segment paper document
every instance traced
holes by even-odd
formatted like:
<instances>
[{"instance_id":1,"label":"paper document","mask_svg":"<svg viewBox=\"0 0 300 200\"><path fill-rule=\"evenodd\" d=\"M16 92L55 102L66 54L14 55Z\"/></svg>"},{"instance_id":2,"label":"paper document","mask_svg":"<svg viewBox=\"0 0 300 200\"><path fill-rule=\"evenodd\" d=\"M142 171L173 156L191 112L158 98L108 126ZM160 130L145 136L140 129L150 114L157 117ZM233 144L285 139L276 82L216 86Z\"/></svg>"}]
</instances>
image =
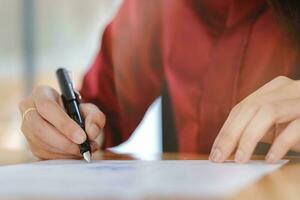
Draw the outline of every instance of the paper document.
<instances>
[{"instance_id":1,"label":"paper document","mask_svg":"<svg viewBox=\"0 0 300 200\"><path fill-rule=\"evenodd\" d=\"M265 164L264 161L252 161L247 164L237 164L233 162L227 162L222 164L218 164L205 160L196 160L190 161L186 160L168 161L94 161L88 164L84 161L74 160L54 160L0 167L0 199L46 199L76 199L152 199L165 198L163 199L199 198L216 198L236 192L247 185L256 181L264 175L277 169L288 161L283 160L276 164Z\"/></svg>"}]
</instances>

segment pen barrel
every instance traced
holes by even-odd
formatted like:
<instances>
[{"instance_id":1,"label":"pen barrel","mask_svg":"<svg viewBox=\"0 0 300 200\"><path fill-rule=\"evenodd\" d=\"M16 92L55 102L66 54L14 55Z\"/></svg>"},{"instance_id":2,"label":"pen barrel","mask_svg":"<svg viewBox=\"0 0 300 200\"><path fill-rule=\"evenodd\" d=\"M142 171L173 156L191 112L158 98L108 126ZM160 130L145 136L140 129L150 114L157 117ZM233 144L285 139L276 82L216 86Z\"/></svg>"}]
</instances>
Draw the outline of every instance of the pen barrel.
<instances>
[{"instance_id":1,"label":"pen barrel","mask_svg":"<svg viewBox=\"0 0 300 200\"><path fill-rule=\"evenodd\" d=\"M69 117L71 117L81 128L85 130L84 122L80 113L79 106L79 102L78 104L77 100L68 100L70 101L65 100L63 96L62 96L64 107Z\"/></svg>"},{"instance_id":2,"label":"pen barrel","mask_svg":"<svg viewBox=\"0 0 300 200\"><path fill-rule=\"evenodd\" d=\"M59 85L63 98L67 101L72 100L76 100L76 93L75 95L73 84L71 79L67 70L63 68L61 68L57 70L56 73Z\"/></svg>"},{"instance_id":3,"label":"pen barrel","mask_svg":"<svg viewBox=\"0 0 300 200\"><path fill-rule=\"evenodd\" d=\"M73 100L69 101L65 100L64 97L62 97L65 109L66 109L68 116L72 118L84 131L85 129L85 124L79 110L79 104L77 100ZM79 145L80 151L81 155L82 154L88 151L91 152L90 144L88 140L88 138L86 141ZM86 135L87 137L87 134Z\"/></svg>"},{"instance_id":4,"label":"pen barrel","mask_svg":"<svg viewBox=\"0 0 300 200\"><path fill-rule=\"evenodd\" d=\"M69 74L67 70L63 68L59 68L56 72L57 77L60 89L61 89L63 103L66 111L69 117L70 117L85 131L85 125L79 109L79 102L78 97L75 92L73 86L72 82L69 76ZM91 152L91 150L88 138L88 136L86 141L79 145L81 155L82 154L86 152L89 151Z\"/></svg>"},{"instance_id":5,"label":"pen barrel","mask_svg":"<svg viewBox=\"0 0 300 200\"><path fill-rule=\"evenodd\" d=\"M90 144L88 140L85 141L85 142L79 145L80 151L80 152L82 155L86 152L91 152L91 149Z\"/></svg>"}]
</instances>

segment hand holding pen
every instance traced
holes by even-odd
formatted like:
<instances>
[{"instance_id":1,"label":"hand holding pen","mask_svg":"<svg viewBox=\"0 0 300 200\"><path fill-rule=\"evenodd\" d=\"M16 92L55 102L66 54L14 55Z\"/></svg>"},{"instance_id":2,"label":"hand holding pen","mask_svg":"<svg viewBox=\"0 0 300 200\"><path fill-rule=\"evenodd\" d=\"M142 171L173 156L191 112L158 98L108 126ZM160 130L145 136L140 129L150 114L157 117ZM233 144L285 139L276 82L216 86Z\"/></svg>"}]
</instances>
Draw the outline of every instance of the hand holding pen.
<instances>
[{"instance_id":1,"label":"hand holding pen","mask_svg":"<svg viewBox=\"0 0 300 200\"><path fill-rule=\"evenodd\" d=\"M56 72L57 77L60 89L61 89L61 95L64 107L69 117L71 118L85 131L85 124L83 120L82 115L79 108L80 100L79 96L76 92L74 88L74 84L71 79L67 70L63 68L59 68ZM91 162L91 149L88 136L85 132L86 135L85 141L79 144L80 152L82 154L84 158L87 162Z\"/></svg>"},{"instance_id":2,"label":"hand holding pen","mask_svg":"<svg viewBox=\"0 0 300 200\"><path fill-rule=\"evenodd\" d=\"M72 119L68 115L65 111L61 97L61 95L54 89L48 86L39 86L34 88L31 94L20 102L19 107L22 117L22 131L27 140L32 151L35 156L41 159L76 159L81 158L80 149L78 145L84 143L87 139L87 135L89 140L92 152L96 151L100 146L94 141L99 135L105 123L105 115L95 105L88 103L81 103L79 107L85 124L85 131Z\"/></svg>"}]
</instances>

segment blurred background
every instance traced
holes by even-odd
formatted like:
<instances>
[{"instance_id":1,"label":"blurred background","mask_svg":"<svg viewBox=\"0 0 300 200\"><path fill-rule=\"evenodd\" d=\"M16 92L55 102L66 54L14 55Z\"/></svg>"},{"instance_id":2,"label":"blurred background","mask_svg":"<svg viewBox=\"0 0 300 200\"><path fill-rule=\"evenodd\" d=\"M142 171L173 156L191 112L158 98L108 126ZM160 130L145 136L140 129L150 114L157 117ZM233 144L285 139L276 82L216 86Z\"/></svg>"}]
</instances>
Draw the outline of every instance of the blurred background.
<instances>
[{"instance_id":1,"label":"blurred background","mask_svg":"<svg viewBox=\"0 0 300 200\"><path fill-rule=\"evenodd\" d=\"M83 76L92 62L101 44L101 36L105 27L117 11L123 0L0 0L0 88L1 95L0 104L0 143L1 147L12 149L21 149L28 150L25 140L20 130L21 118L18 109L18 103L24 96L29 94L33 86L40 84L46 84L57 88L55 71L58 66L63 66L73 71L75 75L76 86L79 87ZM144 119L128 142L114 148L115 151L133 153L154 153L161 152L161 111L160 99L157 99L149 109Z\"/></svg>"}]
</instances>

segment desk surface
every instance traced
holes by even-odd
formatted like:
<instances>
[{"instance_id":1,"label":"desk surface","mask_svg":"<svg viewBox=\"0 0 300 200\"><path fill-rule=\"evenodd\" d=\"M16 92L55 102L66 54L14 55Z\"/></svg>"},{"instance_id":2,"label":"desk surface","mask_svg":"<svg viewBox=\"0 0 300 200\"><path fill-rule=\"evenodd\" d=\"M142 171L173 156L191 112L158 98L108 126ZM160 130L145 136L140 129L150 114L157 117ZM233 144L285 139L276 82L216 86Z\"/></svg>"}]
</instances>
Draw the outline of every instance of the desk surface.
<instances>
[{"instance_id":1,"label":"desk surface","mask_svg":"<svg viewBox=\"0 0 300 200\"><path fill-rule=\"evenodd\" d=\"M243 189L237 193L230 197L223 198L227 199L237 200L240 199L253 199L257 200L262 199L270 199L274 200L289 199L300 199L300 157L287 157L290 161L290 162L278 170L270 174L265 176L255 183ZM136 159L159 160L188 160L207 159L208 155L189 154L167 153L155 155L140 155L120 154L116 154L109 152L101 153L103 152L97 152L93 155L93 159L112 160L127 160ZM30 162L36 161L36 159L31 156L31 154L24 152L16 151L0 150L0 165L6 165ZM263 159L263 157L255 156L254 159Z\"/></svg>"}]
</instances>

